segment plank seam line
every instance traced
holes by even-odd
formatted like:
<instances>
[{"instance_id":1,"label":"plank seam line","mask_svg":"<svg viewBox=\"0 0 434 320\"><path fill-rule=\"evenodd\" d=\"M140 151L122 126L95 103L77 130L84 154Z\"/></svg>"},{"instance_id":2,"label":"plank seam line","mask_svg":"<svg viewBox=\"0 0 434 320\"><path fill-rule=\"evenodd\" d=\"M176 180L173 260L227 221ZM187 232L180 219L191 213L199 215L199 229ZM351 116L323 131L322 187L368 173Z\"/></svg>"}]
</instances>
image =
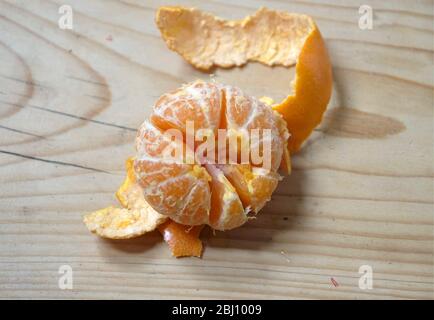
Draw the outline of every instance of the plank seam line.
<instances>
[{"instance_id":1,"label":"plank seam line","mask_svg":"<svg viewBox=\"0 0 434 320\"><path fill-rule=\"evenodd\" d=\"M32 160L39 161L47 163L60 165L74 167L91 171L109 174L111 174L107 171L106 171L99 169L85 166L77 164L66 162L46 159L18 153L8 151L0 149L0 153L10 155L27 159Z\"/></svg>"}]
</instances>

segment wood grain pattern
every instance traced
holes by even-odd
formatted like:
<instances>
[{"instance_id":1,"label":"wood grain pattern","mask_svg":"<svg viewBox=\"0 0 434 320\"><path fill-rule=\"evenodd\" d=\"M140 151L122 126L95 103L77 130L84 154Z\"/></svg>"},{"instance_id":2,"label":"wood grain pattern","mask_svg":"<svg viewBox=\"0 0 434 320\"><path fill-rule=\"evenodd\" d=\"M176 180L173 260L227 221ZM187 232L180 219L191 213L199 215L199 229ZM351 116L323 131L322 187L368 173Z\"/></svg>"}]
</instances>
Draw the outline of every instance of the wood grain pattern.
<instances>
[{"instance_id":1,"label":"wood grain pattern","mask_svg":"<svg viewBox=\"0 0 434 320\"><path fill-rule=\"evenodd\" d=\"M433 79L433 1L365 1L374 9L374 30L358 29L359 1L317 0L234 1L78 0L71 2L74 10L74 30L60 30L57 25L61 0L0 0L0 247L0 298L7 298L327 298L362 299L409 298L434 298L433 261L434 192ZM210 75L193 69L176 54L167 49L153 22L155 9L162 4L179 4L198 7L227 18L240 18L255 11L260 6L309 14L315 18L326 40L334 68L335 91L325 119L293 161L295 171L281 183L272 200L253 222L231 232L204 235L206 249L202 259L173 259L158 233L127 241L105 241L90 234L81 221L84 213L115 203L114 192L122 181L124 159L132 154L135 131L160 95L196 78L208 79ZM239 86L255 96L269 95L277 99L286 96L294 70L250 64L243 68L214 71L217 80ZM73 268L74 290L58 289L59 267L65 263ZM359 266L372 265L374 273L374 289L359 290ZM339 284L336 288L330 278Z\"/></svg>"}]
</instances>

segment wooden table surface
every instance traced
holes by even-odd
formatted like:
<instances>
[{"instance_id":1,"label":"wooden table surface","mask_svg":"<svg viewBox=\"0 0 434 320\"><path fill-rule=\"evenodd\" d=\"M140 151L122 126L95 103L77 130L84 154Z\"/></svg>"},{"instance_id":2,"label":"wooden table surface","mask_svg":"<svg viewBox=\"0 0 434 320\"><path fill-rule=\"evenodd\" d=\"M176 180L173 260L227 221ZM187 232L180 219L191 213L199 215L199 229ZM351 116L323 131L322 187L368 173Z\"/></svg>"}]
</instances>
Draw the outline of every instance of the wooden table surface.
<instances>
[{"instance_id":1,"label":"wooden table surface","mask_svg":"<svg viewBox=\"0 0 434 320\"><path fill-rule=\"evenodd\" d=\"M0 1L0 298L276 298L342 298L346 299L433 298L433 195L433 1L347 1L333 0L262 1L246 0L183 1L125 0L118 1L80 0L69 1L73 9L73 31L58 28L60 0ZM210 75L196 70L165 46L154 23L155 10L162 4L179 4L198 7L226 18L239 18L252 13L260 6L308 14L314 17L325 38L332 60L334 76L333 97L323 122L293 161L294 172L281 182L271 201L256 220L232 232L204 232L204 258L173 259L157 232L129 241L107 241L90 234L82 222L83 214L115 203L114 192L124 178L124 158L133 154L135 131L160 95L196 78L209 79ZM294 69L268 68L254 63L242 68L214 71L217 81L239 86L255 96L268 95L278 99L287 95ZM369 4L373 10L373 30L361 30L358 25L360 4ZM61 265L70 265L73 273L73 290L61 290L58 285ZM359 267L369 265L373 272L373 289L359 288Z\"/></svg>"}]
</instances>

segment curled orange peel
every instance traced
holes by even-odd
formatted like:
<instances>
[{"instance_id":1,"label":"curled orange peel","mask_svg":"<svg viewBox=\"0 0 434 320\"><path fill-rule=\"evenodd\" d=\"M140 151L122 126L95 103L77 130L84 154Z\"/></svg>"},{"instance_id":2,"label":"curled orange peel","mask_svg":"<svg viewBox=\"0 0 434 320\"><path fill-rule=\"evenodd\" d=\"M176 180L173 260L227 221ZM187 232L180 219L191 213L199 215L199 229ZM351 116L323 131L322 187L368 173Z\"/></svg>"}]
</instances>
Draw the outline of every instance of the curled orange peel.
<instances>
[{"instance_id":1,"label":"curled orange peel","mask_svg":"<svg viewBox=\"0 0 434 320\"><path fill-rule=\"evenodd\" d=\"M312 18L306 15L281 12L261 8L256 13L241 20L224 20L194 8L174 7L161 7L156 14L156 23L168 47L178 53L186 60L198 69L208 70L214 66L225 67L242 66L249 61L256 61L270 66L277 65L289 66L296 65L296 75L293 83L294 89L294 94L289 96L280 103L272 106L276 111L281 113L286 121L291 136L288 141L288 148L291 153L298 151L303 142L320 122L331 96L332 88L332 72L329 57L321 34Z\"/></svg>"}]
</instances>

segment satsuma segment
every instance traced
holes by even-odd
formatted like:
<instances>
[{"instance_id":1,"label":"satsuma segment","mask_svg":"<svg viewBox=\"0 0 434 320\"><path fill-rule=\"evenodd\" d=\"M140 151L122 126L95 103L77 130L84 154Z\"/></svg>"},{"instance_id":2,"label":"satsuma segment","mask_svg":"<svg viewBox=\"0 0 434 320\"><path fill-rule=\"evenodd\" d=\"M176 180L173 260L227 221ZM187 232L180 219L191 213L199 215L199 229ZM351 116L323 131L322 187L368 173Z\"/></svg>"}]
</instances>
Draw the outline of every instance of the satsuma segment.
<instances>
[{"instance_id":1,"label":"satsuma segment","mask_svg":"<svg viewBox=\"0 0 434 320\"><path fill-rule=\"evenodd\" d=\"M186 124L188 120L194 119L194 125L196 130L206 128L214 131L219 127L221 112L221 92L217 84L200 82L195 83L184 86L170 93L165 94L159 98L154 107L153 112L150 118L151 122L161 129L175 128L180 130L185 133L186 129Z\"/></svg>"},{"instance_id":2,"label":"satsuma segment","mask_svg":"<svg viewBox=\"0 0 434 320\"><path fill-rule=\"evenodd\" d=\"M175 161L164 154L164 150L171 144L181 144L183 149L187 148L182 141L172 141L163 131L146 120L140 129L136 140L137 154L134 164L134 169L138 183L142 188L146 201L158 212L167 216L179 223L189 225L194 225L207 224L210 206L209 176L205 169L195 164L189 164L183 163L182 153L180 161Z\"/></svg>"},{"instance_id":3,"label":"satsuma segment","mask_svg":"<svg viewBox=\"0 0 434 320\"><path fill-rule=\"evenodd\" d=\"M248 208L255 213L262 209L266 202L270 200L272 194L276 188L279 180L281 180L279 174L248 165L232 165L222 165L218 167L236 190L245 208Z\"/></svg>"},{"instance_id":4,"label":"satsuma segment","mask_svg":"<svg viewBox=\"0 0 434 320\"><path fill-rule=\"evenodd\" d=\"M205 165L212 178L211 183L211 206L209 224L212 228L222 231L239 227L247 221L247 217L248 209L245 210L236 190L225 176L223 172L213 165Z\"/></svg>"}]
</instances>

